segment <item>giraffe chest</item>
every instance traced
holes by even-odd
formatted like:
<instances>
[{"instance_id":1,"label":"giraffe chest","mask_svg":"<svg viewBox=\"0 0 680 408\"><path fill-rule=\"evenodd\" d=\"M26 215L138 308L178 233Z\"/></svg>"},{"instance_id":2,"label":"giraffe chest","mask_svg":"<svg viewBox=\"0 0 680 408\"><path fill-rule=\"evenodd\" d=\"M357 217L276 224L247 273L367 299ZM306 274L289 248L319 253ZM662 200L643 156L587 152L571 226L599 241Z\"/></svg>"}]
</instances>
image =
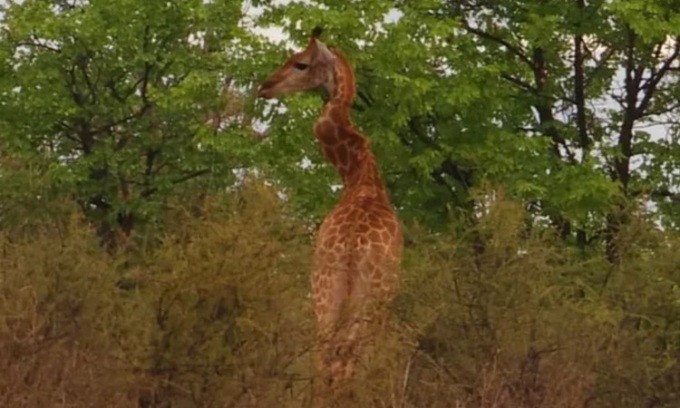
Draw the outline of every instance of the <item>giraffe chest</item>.
<instances>
[{"instance_id":1,"label":"giraffe chest","mask_svg":"<svg viewBox=\"0 0 680 408\"><path fill-rule=\"evenodd\" d=\"M338 206L324 219L317 236L316 249L317 256L324 256L335 259L339 262L352 262L363 256L384 257L388 256L395 257L400 256L401 239L401 231L396 217L389 206L375 200L367 200Z\"/></svg>"}]
</instances>

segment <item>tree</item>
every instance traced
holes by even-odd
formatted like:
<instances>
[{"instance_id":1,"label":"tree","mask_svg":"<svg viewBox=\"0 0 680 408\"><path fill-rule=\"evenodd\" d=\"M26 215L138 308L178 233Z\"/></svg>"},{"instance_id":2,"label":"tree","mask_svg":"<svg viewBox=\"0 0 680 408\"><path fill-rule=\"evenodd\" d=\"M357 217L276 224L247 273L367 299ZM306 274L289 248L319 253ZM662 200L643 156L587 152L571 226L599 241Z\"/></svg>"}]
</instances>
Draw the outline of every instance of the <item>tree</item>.
<instances>
[{"instance_id":1,"label":"tree","mask_svg":"<svg viewBox=\"0 0 680 408\"><path fill-rule=\"evenodd\" d=\"M565 239L582 247L612 239L631 206L657 206L656 218L668 228L678 228L678 119L680 115L678 65L680 8L667 1L509 1L397 1L353 2L326 0L308 4L294 3L266 9L260 24L286 23L284 29L298 42L318 23L327 27L327 42L346 51L357 68L359 93L354 116L359 125L371 137L396 202L405 218L415 218L437 227L454 212L474 213L475 202L469 190L487 181L503 184L525 201L537 224L548 220ZM297 98L284 104L298 118L281 123L275 110L271 111L273 145L279 153L271 157L279 175L302 194L314 194L304 173L322 173L332 179L311 141L312 100ZM290 165L306 156L311 159L312 167L303 171ZM644 129L656 125L655 135Z\"/></svg>"},{"instance_id":2,"label":"tree","mask_svg":"<svg viewBox=\"0 0 680 408\"><path fill-rule=\"evenodd\" d=\"M127 236L137 223L153 219L169 194L188 194L187 186L191 182L200 186L200 191L234 183L233 169L247 165L246 156L237 152L250 141L243 121L242 96L234 85L240 70L235 52L253 39L238 26L242 14L240 1L199 1L140 2L129 0L97 1L28 1L11 1L0 9L3 16L0 44L3 80L0 84L0 147L4 153L26 163L47 178L46 184L60 193L70 195L97 226L101 238L109 245L114 245L118 230ZM7 182L18 174L5 167L3 180Z\"/></svg>"}]
</instances>

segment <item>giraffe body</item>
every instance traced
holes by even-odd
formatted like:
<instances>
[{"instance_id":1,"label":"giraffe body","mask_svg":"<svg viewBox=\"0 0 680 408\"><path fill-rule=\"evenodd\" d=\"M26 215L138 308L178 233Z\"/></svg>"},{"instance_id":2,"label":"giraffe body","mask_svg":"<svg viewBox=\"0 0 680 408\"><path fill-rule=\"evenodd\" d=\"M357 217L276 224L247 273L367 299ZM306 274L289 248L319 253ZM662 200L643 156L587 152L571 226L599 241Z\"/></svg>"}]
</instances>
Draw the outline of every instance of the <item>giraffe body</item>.
<instances>
[{"instance_id":1,"label":"giraffe body","mask_svg":"<svg viewBox=\"0 0 680 408\"><path fill-rule=\"evenodd\" d=\"M385 307L397 290L403 243L401 228L392 207L369 142L352 124L349 113L355 92L354 74L346 58L338 50L330 50L313 35L306 49L294 55L259 88L258 96L269 97L321 87L326 89L330 97L314 126L314 133L326 157L342 177L344 190L339 202L323 221L317 235L312 274L312 294L319 341L319 358L318 368L325 384L333 387L352 377L363 346L369 338L373 329L380 326L385 316Z\"/></svg>"}]
</instances>

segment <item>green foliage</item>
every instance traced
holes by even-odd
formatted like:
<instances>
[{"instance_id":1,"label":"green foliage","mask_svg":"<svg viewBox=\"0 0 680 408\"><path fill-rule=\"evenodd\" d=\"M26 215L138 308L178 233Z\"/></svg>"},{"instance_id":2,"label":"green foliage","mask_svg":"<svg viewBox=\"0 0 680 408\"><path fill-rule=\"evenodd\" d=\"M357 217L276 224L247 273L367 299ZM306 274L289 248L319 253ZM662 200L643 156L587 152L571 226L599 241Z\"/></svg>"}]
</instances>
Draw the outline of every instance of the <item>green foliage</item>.
<instances>
[{"instance_id":1,"label":"green foliage","mask_svg":"<svg viewBox=\"0 0 680 408\"><path fill-rule=\"evenodd\" d=\"M192 180L204 189L228 185L234 181L232 169L247 165L247 156L234 154L250 142L239 121L240 110L232 107L241 97L225 78L236 63L224 49L234 52L237 39L243 47L251 37L237 26L241 16L241 1L136 2L127 0L65 3L31 0L23 2L11 2L0 9L3 15L2 47L3 79L0 83L0 149L7 155L28 164L64 195L71 195L89 217L102 225L120 223L129 230L136 221L147 221L157 217L159 208L170 195L177 194L187 181ZM211 112L224 112L226 116L222 122L209 126L205 123ZM2 191L11 185L3 184Z\"/></svg>"},{"instance_id":2,"label":"green foliage","mask_svg":"<svg viewBox=\"0 0 680 408\"><path fill-rule=\"evenodd\" d=\"M533 203L531 211L579 235L580 243L597 242L602 230L615 228L608 217L626 200L654 201L667 228L676 228L678 194L677 187L677 128L667 125L678 118L678 81L672 70L677 70L678 60L675 22L680 16L671 2L622 1L618 2L476 2L462 1L394 2L386 1L356 2L326 0L309 3L292 2L273 6L261 1L265 11L258 25L282 25L293 41L301 44L314 25L325 25L325 42L344 50L356 68L359 88L354 117L359 127L371 138L393 197L404 219L415 219L434 229L460 210L471 213L474 206L468 189L489 182L502 183L516 196ZM300 205L316 214L328 208L330 202L318 199L318 190L309 187L311 177L326 184L335 182L311 139L312 101L295 97L279 103L288 109L269 111L271 143L264 151L279 181L299 193ZM308 156L317 167L303 171L293 165ZM637 130L656 124L654 138ZM631 76L627 87L621 80L627 71Z\"/></svg>"},{"instance_id":3,"label":"green foliage","mask_svg":"<svg viewBox=\"0 0 680 408\"><path fill-rule=\"evenodd\" d=\"M58 3L34 0L3 5L3 28L0 32L0 132L2 154L27 164L52 192L70 196L102 230L131 229L138 221L157 220L167 197L221 188L234 183L234 170L253 169L264 174L295 199L296 206L318 221L336 199L330 187L340 182L319 151L310 129L321 103L318 97L298 96L272 103L254 102L242 92L274 69L288 53L284 44L268 44L245 29L250 24L258 28L277 25L297 44L303 44L312 26L325 26L324 41L343 50L355 65L359 91L353 114L358 125L371 139L401 218L438 228L454 216L473 214L475 203L469 189L489 182L505 185L510 193L530 203L531 212L559 227L566 239L576 237L580 245L597 244L621 223L615 214L630 201L650 203L665 228L677 228L678 129L674 126L678 113L676 10L672 1L516 2L354 2L327 0L308 3L253 2L263 14L245 17L241 2L226 0L210 2L195 1L140 4L130 1ZM258 144L252 143L251 119L266 123L268 137ZM20 175L0 176L7 192ZM215 123L213 112L225 113Z\"/></svg>"}]
</instances>

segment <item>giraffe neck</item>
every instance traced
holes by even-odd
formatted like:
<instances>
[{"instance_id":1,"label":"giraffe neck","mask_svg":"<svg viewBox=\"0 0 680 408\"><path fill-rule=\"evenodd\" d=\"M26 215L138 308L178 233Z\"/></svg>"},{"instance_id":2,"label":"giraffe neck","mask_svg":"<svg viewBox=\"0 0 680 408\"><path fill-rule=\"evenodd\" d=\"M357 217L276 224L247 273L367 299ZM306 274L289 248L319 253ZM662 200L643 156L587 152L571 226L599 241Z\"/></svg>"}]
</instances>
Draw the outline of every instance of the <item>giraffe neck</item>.
<instances>
[{"instance_id":1,"label":"giraffe neck","mask_svg":"<svg viewBox=\"0 0 680 408\"><path fill-rule=\"evenodd\" d=\"M336 57L333 76L333 82L329 87L329 99L326 103L320 116L317 120L314 127L315 134L320 143L325 156L338 172L342 178L344 187L344 196L349 196L355 194L363 194L377 196L387 199L386 190L379 174L378 167L368 139L359 132L353 125L350 118L350 110L356 92L354 74L345 56L337 50L332 50Z\"/></svg>"}]
</instances>

